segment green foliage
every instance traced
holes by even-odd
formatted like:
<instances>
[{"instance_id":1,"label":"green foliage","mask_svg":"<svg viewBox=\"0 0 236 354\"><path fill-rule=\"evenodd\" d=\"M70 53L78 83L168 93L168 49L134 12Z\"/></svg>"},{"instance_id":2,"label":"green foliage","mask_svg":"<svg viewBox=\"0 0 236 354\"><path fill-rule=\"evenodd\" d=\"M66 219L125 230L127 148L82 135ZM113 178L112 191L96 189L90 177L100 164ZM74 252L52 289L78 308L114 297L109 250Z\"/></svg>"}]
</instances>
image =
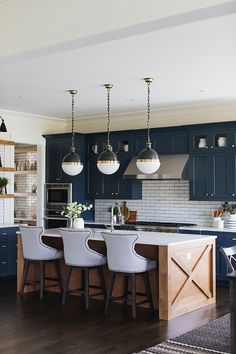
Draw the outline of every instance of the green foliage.
<instances>
[{"instance_id":1,"label":"green foliage","mask_svg":"<svg viewBox=\"0 0 236 354\"><path fill-rule=\"evenodd\" d=\"M10 179L5 177L0 177L0 188L6 187L10 182Z\"/></svg>"}]
</instances>

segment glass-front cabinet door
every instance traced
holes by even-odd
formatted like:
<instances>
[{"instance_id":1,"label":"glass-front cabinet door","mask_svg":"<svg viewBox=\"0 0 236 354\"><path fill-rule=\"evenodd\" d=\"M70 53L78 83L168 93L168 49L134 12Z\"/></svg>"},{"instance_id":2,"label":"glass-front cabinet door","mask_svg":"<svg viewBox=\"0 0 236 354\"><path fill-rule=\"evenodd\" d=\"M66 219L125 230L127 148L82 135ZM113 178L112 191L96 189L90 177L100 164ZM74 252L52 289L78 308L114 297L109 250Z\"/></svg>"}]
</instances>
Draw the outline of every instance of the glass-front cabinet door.
<instances>
[{"instance_id":1,"label":"glass-front cabinet door","mask_svg":"<svg viewBox=\"0 0 236 354\"><path fill-rule=\"evenodd\" d=\"M189 143L190 151L193 152L202 152L208 149L218 151L223 151L228 149L232 147L232 134L231 130L222 128L222 129L203 130L195 131L190 132L189 137ZM235 143L236 141L236 130L235 132Z\"/></svg>"}]
</instances>

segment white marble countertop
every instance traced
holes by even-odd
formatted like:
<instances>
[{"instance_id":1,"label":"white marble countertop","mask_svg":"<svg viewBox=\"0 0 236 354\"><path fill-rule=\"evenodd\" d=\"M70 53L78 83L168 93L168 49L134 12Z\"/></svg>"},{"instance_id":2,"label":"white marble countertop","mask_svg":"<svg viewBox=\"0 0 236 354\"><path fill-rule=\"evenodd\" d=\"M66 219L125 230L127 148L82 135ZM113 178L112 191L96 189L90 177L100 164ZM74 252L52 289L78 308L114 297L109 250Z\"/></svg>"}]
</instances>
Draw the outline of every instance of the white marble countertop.
<instances>
[{"instance_id":1,"label":"white marble countertop","mask_svg":"<svg viewBox=\"0 0 236 354\"><path fill-rule=\"evenodd\" d=\"M184 234L174 233L152 232L143 231L138 233L140 236L136 243L141 244L161 246L166 246L184 243L188 242L204 240L209 239L214 239L218 236L210 235L202 235ZM91 240L103 241L101 233L104 232L110 232L103 229L92 229L92 233ZM43 235L50 237L61 237L59 229L45 229ZM121 230L115 230L113 233L115 237L115 233L122 233L131 234L136 232Z\"/></svg>"},{"instance_id":2,"label":"white marble countertop","mask_svg":"<svg viewBox=\"0 0 236 354\"><path fill-rule=\"evenodd\" d=\"M236 232L236 228L234 229L226 228L226 227L222 229L218 228L211 227L209 226L210 227L193 226L183 226L178 228L181 230L181 229L184 230L192 230L204 232L205 231L222 232L229 232L234 233Z\"/></svg>"},{"instance_id":3,"label":"white marble countertop","mask_svg":"<svg viewBox=\"0 0 236 354\"><path fill-rule=\"evenodd\" d=\"M17 227L20 225L16 224L0 224L0 228L6 228Z\"/></svg>"}]
</instances>

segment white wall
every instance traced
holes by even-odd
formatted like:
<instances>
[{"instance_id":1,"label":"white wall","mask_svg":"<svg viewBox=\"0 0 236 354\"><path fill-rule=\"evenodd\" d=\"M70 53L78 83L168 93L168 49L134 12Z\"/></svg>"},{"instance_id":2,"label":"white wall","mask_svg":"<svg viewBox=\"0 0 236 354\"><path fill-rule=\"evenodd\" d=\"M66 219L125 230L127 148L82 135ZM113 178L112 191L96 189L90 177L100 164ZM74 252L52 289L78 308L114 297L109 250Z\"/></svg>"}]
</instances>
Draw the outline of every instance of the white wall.
<instances>
[{"instance_id":1,"label":"white wall","mask_svg":"<svg viewBox=\"0 0 236 354\"><path fill-rule=\"evenodd\" d=\"M7 140L12 140L18 143L34 144L37 145L38 158L37 189L38 196L37 203L37 218L40 225L42 224L43 202L43 185L45 181L45 139L41 136L44 134L48 134L63 133L67 131L66 123L64 120L56 119L52 117L43 117L35 115L9 111L0 110L0 115L4 118L8 133L0 133L0 138Z\"/></svg>"}]
</instances>

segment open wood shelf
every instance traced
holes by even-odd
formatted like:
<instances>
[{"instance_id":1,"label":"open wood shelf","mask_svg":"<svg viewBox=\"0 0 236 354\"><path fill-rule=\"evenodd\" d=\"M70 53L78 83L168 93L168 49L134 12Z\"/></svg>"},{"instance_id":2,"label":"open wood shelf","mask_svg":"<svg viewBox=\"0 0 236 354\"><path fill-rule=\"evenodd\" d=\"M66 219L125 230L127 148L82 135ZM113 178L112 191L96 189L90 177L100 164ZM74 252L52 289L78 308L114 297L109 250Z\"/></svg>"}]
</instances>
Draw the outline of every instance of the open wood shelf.
<instances>
[{"instance_id":1,"label":"open wood shelf","mask_svg":"<svg viewBox=\"0 0 236 354\"><path fill-rule=\"evenodd\" d=\"M37 146L31 146L27 147L27 146L22 147L22 148L18 146L18 147L15 148L15 153L24 153L33 152L37 152Z\"/></svg>"},{"instance_id":2,"label":"open wood shelf","mask_svg":"<svg viewBox=\"0 0 236 354\"><path fill-rule=\"evenodd\" d=\"M7 198L14 198L14 194L0 194L0 198L4 198L2 199Z\"/></svg>"},{"instance_id":3,"label":"open wood shelf","mask_svg":"<svg viewBox=\"0 0 236 354\"><path fill-rule=\"evenodd\" d=\"M0 140L0 145L15 145L15 142L14 141Z\"/></svg>"},{"instance_id":4,"label":"open wood shelf","mask_svg":"<svg viewBox=\"0 0 236 354\"><path fill-rule=\"evenodd\" d=\"M27 192L17 192L13 195L15 195L15 197L24 197L33 196L37 196L37 193Z\"/></svg>"},{"instance_id":5,"label":"open wood shelf","mask_svg":"<svg viewBox=\"0 0 236 354\"><path fill-rule=\"evenodd\" d=\"M27 170L23 171L15 171L15 175L37 175L37 171L35 170Z\"/></svg>"},{"instance_id":6,"label":"open wood shelf","mask_svg":"<svg viewBox=\"0 0 236 354\"><path fill-rule=\"evenodd\" d=\"M14 172L15 170L15 168L13 167L0 167L0 172Z\"/></svg>"}]
</instances>

